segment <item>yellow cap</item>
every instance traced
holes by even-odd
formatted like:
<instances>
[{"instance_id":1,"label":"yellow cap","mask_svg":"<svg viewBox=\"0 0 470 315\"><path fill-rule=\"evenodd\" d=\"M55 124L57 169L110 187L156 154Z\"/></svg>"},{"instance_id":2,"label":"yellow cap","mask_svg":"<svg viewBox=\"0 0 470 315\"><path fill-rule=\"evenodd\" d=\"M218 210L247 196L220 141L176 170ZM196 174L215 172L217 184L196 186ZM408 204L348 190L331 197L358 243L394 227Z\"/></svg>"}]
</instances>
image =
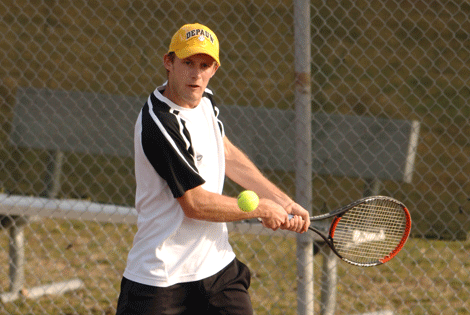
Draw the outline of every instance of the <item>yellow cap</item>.
<instances>
[{"instance_id":1,"label":"yellow cap","mask_svg":"<svg viewBox=\"0 0 470 315\"><path fill-rule=\"evenodd\" d=\"M183 59L196 54L206 54L214 58L218 65L220 66L219 53L219 42L214 32L213 32L207 27L198 23L193 24L187 24L181 27L173 36L167 53L174 52L178 58Z\"/></svg>"}]
</instances>

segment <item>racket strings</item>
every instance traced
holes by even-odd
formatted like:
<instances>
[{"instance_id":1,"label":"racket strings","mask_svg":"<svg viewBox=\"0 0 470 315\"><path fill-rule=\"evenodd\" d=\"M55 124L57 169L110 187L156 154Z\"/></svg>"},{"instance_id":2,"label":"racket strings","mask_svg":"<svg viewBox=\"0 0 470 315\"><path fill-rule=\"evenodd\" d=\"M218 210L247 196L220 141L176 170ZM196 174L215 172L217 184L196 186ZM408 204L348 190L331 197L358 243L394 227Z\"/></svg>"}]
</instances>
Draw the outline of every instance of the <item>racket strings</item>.
<instances>
[{"instance_id":1,"label":"racket strings","mask_svg":"<svg viewBox=\"0 0 470 315\"><path fill-rule=\"evenodd\" d=\"M378 260L385 259L392 254L403 240L407 222L406 216L402 206L391 201L387 200L374 200L372 201L358 205L344 214L338 222L333 232L334 233L333 240L335 248L341 256L349 260L361 263L370 263Z\"/></svg>"}]
</instances>

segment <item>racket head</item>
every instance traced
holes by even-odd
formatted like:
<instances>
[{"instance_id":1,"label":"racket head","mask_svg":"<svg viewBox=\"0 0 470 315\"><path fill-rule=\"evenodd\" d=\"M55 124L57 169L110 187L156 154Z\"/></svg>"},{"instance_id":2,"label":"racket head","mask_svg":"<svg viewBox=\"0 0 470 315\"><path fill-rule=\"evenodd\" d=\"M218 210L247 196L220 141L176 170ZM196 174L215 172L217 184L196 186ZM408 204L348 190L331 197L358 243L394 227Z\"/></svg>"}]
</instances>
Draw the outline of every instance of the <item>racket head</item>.
<instances>
[{"instance_id":1,"label":"racket head","mask_svg":"<svg viewBox=\"0 0 470 315\"><path fill-rule=\"evenodd\" d=\"M343 210L340 214L336 215L331 223L329 231L329 237L330 244L337 255L343 260L351 264L364 267L374 266L382 264L387 262L397 255L404 246L409 236L411 229L411 217L407 208L403 203L390 197L382 196L374 196L361 199L345 207L348 210Z\"/></svg>"}]
</instances>

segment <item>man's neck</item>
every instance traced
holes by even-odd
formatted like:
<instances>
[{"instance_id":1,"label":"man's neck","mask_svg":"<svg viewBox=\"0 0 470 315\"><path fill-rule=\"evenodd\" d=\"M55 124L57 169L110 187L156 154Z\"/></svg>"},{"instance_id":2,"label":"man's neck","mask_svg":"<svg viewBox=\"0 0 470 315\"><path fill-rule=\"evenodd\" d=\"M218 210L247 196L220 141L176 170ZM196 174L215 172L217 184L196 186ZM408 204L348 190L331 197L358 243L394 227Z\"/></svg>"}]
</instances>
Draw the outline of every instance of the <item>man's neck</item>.
<instances>
[{"instance_id":1,"label":"man's neck","mask_svg":"<svg viewBox=\"0 0 470 315\"><path fill-rule=\"evenodd\" d=\"M162 90L162 95L171 101L175 104L181 107L191 109L195 108L199 105L201 100L200 100L196 102L188 102L183 99L176 94L178 93L174 93L170 86L167 84L164 90L163 92Z\"/></svg>"}]
</instances>

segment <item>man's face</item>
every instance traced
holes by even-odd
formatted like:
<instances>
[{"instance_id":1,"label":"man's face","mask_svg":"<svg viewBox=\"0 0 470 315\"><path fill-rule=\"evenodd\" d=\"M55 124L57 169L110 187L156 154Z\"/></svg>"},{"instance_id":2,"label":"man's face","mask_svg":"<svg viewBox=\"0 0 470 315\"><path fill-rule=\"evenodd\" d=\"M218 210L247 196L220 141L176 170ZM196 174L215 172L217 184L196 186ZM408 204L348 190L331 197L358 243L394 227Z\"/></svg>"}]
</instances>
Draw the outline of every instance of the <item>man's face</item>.
<instances>
[{"instance_id":1,"label":"man's face","mask_svg":"<svg viewBox=\"0 0 470 315\"><path fill-rule=\"evenodd\" d=\"M175 56L173 63L167 54L164 57L164 66L169 71L168 78L168 84L163 95L181 107L194 108L200 103L202 96L207 86L209 81L215 73L218 67L214 59L208 55L204 54L197 54L184 59L180 59Z\"/></svg>"}]
</instances>

